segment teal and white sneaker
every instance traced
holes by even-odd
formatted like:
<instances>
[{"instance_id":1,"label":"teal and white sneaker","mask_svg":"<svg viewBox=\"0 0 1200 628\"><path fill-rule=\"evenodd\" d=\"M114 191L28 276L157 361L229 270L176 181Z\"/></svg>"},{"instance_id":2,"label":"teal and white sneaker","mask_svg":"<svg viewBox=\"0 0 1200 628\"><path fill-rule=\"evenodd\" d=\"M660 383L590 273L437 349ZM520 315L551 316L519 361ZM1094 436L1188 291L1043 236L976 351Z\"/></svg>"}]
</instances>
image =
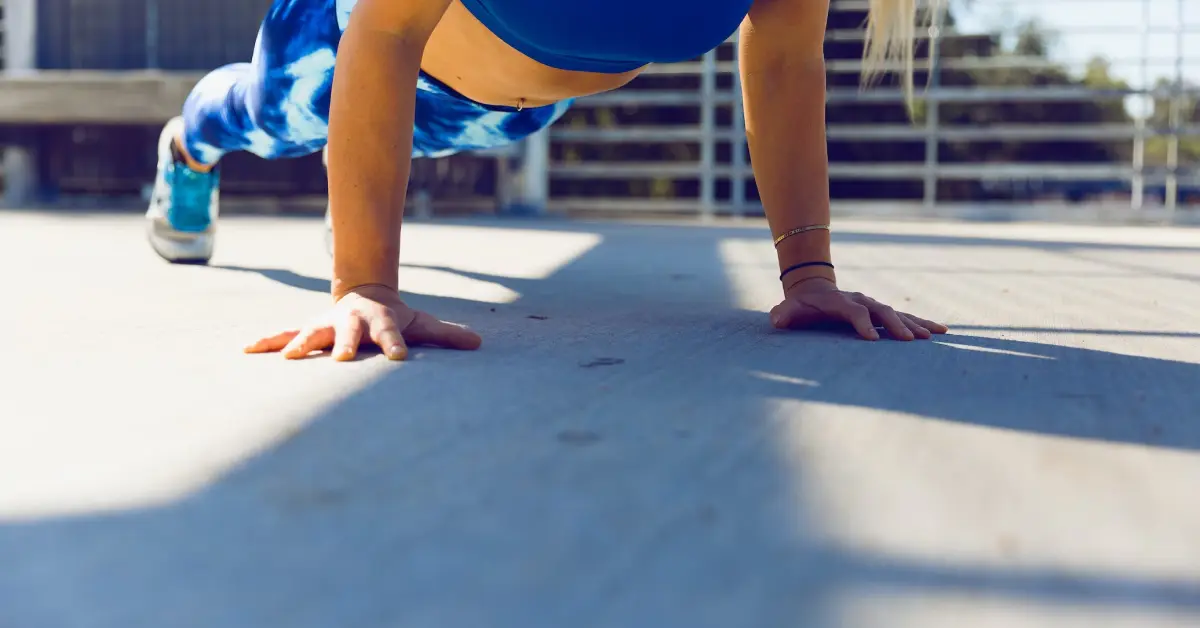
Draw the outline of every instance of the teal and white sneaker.
<instances>
[{"instance_id":1,"label":"teal and white sneaker","mask_svg":"<svg viewBox=\"0 0 1200 628\"><path fill-rule=\"evenodd\" d=\"M175 118L165 125L159 138L157 175L147 214L147 236L154 251L168 262L184 264L205 264L211 259L214 247L216 224L219 213L219 178L218 167L205 174L189 168L173 139L182 136L183 118Z\"/></svg>"}]
</instances>

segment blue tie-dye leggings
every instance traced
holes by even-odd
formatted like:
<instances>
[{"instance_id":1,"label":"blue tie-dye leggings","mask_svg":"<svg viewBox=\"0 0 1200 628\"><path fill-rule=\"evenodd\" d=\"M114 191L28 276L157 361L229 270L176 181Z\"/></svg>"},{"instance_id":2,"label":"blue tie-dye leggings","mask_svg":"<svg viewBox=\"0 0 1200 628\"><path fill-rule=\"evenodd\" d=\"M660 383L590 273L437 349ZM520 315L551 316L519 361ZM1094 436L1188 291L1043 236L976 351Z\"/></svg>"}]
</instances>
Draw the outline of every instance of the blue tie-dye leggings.
<instances>
[{"instance_id":1,"label":"blue tie-dye leggings","mask_svg":"<svg viewBox=\"0 0 1200 628\"><path fill-rule=\"evenodd\" d=\"M252 62L228 65L214 71L199 82L184 104L185 143L191 156L202 163L214 164L226 153L245 150L267 159L298 157L321 150L327 140L330 97L337 47L355 0L276 0L265 18L256 41ZM469 100L422 71L418 81L415 111L413 157L437 157L464 151L484 149L515 142L555 122L571 104L569 100L547 106L522 109L480 104Z\"/></svg>"}]
</instances>

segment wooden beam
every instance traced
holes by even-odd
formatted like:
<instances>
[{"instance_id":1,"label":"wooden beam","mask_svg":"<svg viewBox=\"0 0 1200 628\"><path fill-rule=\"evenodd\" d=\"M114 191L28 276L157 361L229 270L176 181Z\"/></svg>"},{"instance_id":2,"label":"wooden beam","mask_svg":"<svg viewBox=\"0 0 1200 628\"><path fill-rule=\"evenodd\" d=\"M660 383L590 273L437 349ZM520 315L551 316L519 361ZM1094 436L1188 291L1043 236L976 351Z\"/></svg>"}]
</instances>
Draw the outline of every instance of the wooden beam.
<instances>
[{"instance_id":1,"label":"wooden beam","mask_svg":"<svg viewBox=\"0 0 1200 628\"><path fill-rule=\"evenodd\" d=\"M34 71L8 73L0 78L0 124L38 125L47 124L161 124L180 113L184 101L195 84L203 77L203 73L182 73L151 71Z\"/></svg>"}]
</instances>

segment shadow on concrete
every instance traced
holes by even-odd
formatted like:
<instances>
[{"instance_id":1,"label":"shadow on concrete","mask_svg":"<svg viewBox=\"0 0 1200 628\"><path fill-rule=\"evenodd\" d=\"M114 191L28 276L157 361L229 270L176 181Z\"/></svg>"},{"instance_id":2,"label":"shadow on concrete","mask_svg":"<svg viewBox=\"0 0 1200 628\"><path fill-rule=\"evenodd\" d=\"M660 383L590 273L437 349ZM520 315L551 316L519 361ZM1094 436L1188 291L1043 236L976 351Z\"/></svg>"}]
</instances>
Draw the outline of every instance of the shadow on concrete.
<instances>
[{"instance_id":1,"label":"shadow on concrete","mask_svg":"<svg viewBox=\"0 0 1200 628\"><path fill-rule=\"evenodd\" d=\"M488 339L481 353L417 351L412 361L313 417L303 432L177 503L148 510L0 525L0 625L45 626L522 626L840 626L841 605L871 594L971 594L1023 602L1200 613L1200 588L1135 576L965 564L881 555L831 544L804 490L804 462L782 445L811 419L803 405L781 419L774 404L798 401L889 410L939 420L1047 435L1188 450L1200 449L1200 422L1182 420L1195 414L1200 365L1052 345L950 334L938 343L861 342L842 332L778 333L768 330L765 314L738 309L716 248L720 229L690 229L664 240L649 230L599 227L605 242L548 279L537 281L486 276L522 294L521 301L505 307L416 295L410 303L448 319L470 323ZM328 290L327 282L282 270L224 267L259 274L303 290Z\"/></svg>"},{"instance_id":2,"label":"shadow on concrete","mask_svg":"<svg viewBox=\"0 0 1200 628\"><path fill-rule=\"evenodd\" d=\"M1200 332L1184 332L1160 330L1099 329L1095 328L1060 328L1048 327L1012 326L965 325L960 324L955 326L955 331L961 332L968 331L987 331L1025 333L1035 333L1069 335L1069 334L1111 336L1146 337L1181 338L1200 338Z\"/></svg>"},{"instance_id":3,"label":"shadow on concrete","mask_svg":"<svg viewBox=\"0 0 1200 628\"><path fill-rule=\"evenodd\" d=\"M1135 264L1123 260L1101 259L1088 251L1070 250L1061 252L1075 259L1098 265L1106 266L1113 269L1117 272L1123 272L1130 276L1136 276L1147 275L1159 278L1170 279L1200 283L1200 270L1194 266L1189 269L1189 265L1185 264L1172 270L1167 270L1144 264Z\"/></svg>"},{"instance_id":4,"label":"shadow on concrete","mask_svg":"<svg viewBox=\"0 0 1200 628\"><path fill-rule=\"evenodd\" d=\"M1007 247L1041 250L1070 250L1196 252L1200 250L1200 227L1171 227L1173 231L1196 234L1195 244L1191 245L1088 241L1084 240L1027 239L1018 237L981 237L965 235L884 233L866 232L855 228L871 222L859 219L842 223L833 234L834 242L862 244ZM634 236L638 234L655 238L661 238L700 241L716 238L748 238L767 237L766 224L758 220L741 223L724 221L707 224L692 223L683 227L673 222L650 223L549 219L524 222L503 223L505 228L513 228L552 231L600 231L614 235ZM495 227L498 223L488 220L456 219L439 223L478 227Z\"/></svg>"},{"instance_id":5,"label":"shadow on concrete","mask_svg":"<svg viewBox=\"0 0 1200 628\"><path fill-rule=\"evenodd\" d=\"M297 289L325 294L329 294L331 290L330 280L297 273L288 269L248 267L232 265L222 265L210 264L208 268L235 272L256 274L280 284Z\"/></svg>"}]
</instances>

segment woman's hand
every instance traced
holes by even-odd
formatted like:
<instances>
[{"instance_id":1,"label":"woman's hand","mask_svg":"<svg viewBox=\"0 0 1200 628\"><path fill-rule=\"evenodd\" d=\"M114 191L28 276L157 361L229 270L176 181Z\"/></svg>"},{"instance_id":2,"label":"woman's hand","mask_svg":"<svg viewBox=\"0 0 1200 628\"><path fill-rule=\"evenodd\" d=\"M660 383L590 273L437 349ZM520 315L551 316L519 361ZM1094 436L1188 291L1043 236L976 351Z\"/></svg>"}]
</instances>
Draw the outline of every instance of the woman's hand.
<instances>
[{"instance_id":1,"label":"woman's hand","mask_svg":"<svg viewBox=\"0 0 1200 628\"><path fill-rule=\"evenodd\" d=\"M875 327L881 326L894 338L899 340L928 339L934 334L943 334L949 330L946 326L908 314L896 311L892 308L860 293L845 292L838 289L835 283L827 279L816 277L796 283L786 291L785 300L770 311L770 319L774 327L781 329L802 329L833 322L841 322L851 324L860 336L868 341L881 338Z\"/></svg>"},{"instance_id":2,"label":"woman's hand","mask_svg":"<svg viewBox=\"0 0 1200 628\"><path fill-rule=\"evenodd\" d=\"M245 353L260 353L281 352L286 359L301 359L314 352L333 348L333 357L340 361L353 360L362 342L370 341L379 347L390 360L404 360L408 353L408 345L429 345L470 351L479 348L482 341L479 335L465 328L439 320L429 314L411 309L401 299L397 291L383 286L365 286L351 291L337 301L334 307L304 329L289 331L263 338L245 348Z\"/></svg>"}]
</instances>

